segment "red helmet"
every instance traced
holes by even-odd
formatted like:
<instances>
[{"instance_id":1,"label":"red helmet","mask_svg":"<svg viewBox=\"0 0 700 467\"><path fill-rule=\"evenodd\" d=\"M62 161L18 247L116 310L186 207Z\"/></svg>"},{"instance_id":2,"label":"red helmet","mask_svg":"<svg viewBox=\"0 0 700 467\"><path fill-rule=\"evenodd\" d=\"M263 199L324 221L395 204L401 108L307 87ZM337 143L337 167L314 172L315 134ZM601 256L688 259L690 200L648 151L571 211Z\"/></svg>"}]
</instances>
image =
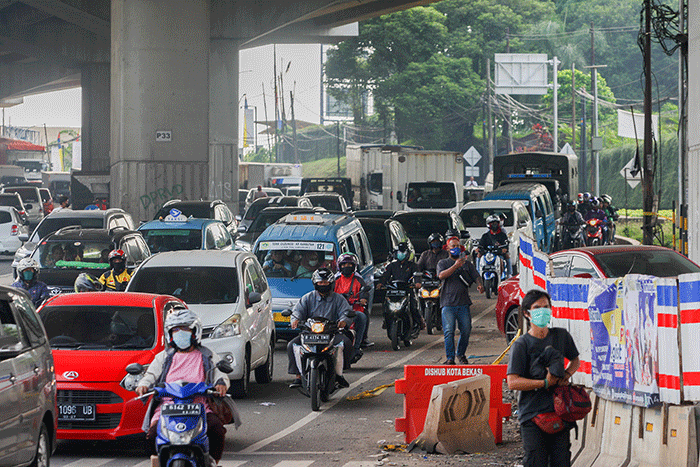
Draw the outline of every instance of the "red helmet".
<instances>
[{"instance_id":1,"label":"red helmet","mask_svg":"<svg viewBox=\"0 0 700 467\"><path fill-rule=\"evenodd\" d=\"M116 249L112 251L111 251L108 256L108 260L110 263L115 259L121 259L122 261L126 261L126 255L124 251L120 249Z\"/></svg>"}]
</instances>

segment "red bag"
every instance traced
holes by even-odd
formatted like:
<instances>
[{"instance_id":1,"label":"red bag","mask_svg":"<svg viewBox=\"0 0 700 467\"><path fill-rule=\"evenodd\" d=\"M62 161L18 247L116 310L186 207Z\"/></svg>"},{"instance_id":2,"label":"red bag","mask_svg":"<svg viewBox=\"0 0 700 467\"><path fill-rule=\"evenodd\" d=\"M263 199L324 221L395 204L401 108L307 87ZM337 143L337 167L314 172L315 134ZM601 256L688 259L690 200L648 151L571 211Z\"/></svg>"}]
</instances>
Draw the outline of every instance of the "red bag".
<instances>
[{"instance_id":1,"label":"red bag","mask_svg":"<svg viewBox=\"0 0 700 467\"><path fill-rule=\"evenodd\" d=\"M574 422L582 419L591 411L592 407L591 400L589 395L583 386L578 385L555 386L553 393L555 413L565 422Z\"/></svg>"},{"instance_id":2,"label":"red bag","mask_svg":"<svg viewBox=\"0 0 700 467\"><path fill-rule=\"evenodd\" d=\"M561 417L555 412L550 412L546 413L542 413L537 415L532 419L535 424L544 432L549 434L553 434L557 433L561 431L565 428L565 424Z\"/></svg>"}]
</instances>

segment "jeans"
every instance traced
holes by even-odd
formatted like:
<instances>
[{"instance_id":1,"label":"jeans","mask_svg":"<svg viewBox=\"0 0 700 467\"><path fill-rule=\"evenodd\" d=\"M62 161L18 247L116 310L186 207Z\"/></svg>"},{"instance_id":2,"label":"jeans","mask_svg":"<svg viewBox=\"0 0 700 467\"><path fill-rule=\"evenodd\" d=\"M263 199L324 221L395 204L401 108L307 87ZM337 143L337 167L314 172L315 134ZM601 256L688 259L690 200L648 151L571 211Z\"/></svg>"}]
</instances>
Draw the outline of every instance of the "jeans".
<instances>
[{"instance_id":1,"label":"jeans","mask_svg":"<svg viewBox=\"0 0 700 467\"><path fill-rule=\"evenodd\" d=\"M523 443L524 454L523 467L569 467L571 463L570 440L570 429L565 429L558 433L552 434L548 434L542 431L531 419L521 424L521 436Z\"/></svg>"},{"instance_id":2,"label":"jeans","mask_svg":"<svg viewBox=\"0 0 700 467\"><path fill-rule=\"evenodd\" d=\"M442 307L442 320L446 358L455 360L455 348L454 343L456 324L460 329L460 337L457 349L457 355L461 356L465 355L469 340L471 329L471 317L469 304L462 306L456 306L452 307L448 306Z\"/></svg>"},{"instance_id":3,"label":"jeans","mask_svg":"<svg viewBox=\"0 0 700 467\"><path fill-rule=\"evenodd\" d=\"M368 318L365 313L361 311L357 311L354 320L355 332L356 332L354 345L354 349L357 351L360 347L363 340L366 335L366 333L368 322Z\"/></svg>"}]
</instances>

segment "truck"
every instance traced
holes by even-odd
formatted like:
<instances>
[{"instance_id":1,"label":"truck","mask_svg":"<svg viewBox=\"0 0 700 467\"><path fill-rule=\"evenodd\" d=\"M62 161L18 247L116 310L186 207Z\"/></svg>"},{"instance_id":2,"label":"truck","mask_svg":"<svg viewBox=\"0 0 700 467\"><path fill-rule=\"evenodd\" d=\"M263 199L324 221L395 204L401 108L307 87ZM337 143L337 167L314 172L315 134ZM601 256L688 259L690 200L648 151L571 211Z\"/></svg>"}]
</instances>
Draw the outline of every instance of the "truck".
<instances>
[{"instance_id":1,"label":"truck","mask_svg":"<svg viewBox=\"0 0 700 467\"><path fill-rule=\"evenodd\" d=\"M347 166L346 170L355 193L354 204L355 209L413 210L418 209L433 209L458 212L463 203L463 191L465 174L463 156L458 152L428 150L413 146L379 145L349 145L346 150Z\"/></svg>"},{"instance_id":2,"label":"truck","mask_svg":"<svg viewBox=\"0 0 700 467\"><path fill-rule=\"evenodd\" d=\"M271 163L249 162L239 161L239 184L240 188L247 189L253 188L259 185L273 187L281 188L293 185L300 186L302 171L300 165L285 163Z\"/></svg>"},{"instance_id":3,"label":"truck","mask_svg":"<svg viewBox=\"0 0 700 467\"><path fill-rule=\"evenodd\" d=\"M70 172L51 171L42 172L42 187L49 189L54 200L58 200L62 196L66 196L70 197L70 192L71 176Z\"/></svg>"},{"instance_id":4,"label":"truck","mask_svg":"<svg viewBox=\"0 0 700 467\"><path fill-rule=\"evenodd\" d=\"M353 201L354 193L351 186L351 179L344 177L336 177L334 178L302 178L301 185L300 195L315 193L336 193L342 195L348 206L353 206Z\"/></svg>"}]
</instances>

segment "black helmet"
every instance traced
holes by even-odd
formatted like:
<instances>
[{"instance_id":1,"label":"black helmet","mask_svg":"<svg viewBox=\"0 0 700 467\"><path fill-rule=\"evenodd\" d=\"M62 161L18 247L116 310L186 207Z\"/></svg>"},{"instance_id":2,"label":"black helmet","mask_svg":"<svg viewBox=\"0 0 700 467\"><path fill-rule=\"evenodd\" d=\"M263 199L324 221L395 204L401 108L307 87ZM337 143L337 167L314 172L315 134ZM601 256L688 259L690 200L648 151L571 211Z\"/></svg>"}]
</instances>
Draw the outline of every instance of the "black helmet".
<instances>
[{"instance_id":1,"label":"black helmet","mask_svg":"<svg viewBox=\"0 0 700 467\"><path fill-rule=\"evenodd\" d=\"M454 229L448 229L446 232L444 237L446 241L453 237L457 237L459 240L461 237L460 233L458 230Z\"/></svg>"},{"instance_id":2,"label":"black helmet","mask_svg":"<svg viewBox=\"0 0 700 467\"><path fill-rule=\"evenodd\" d=\"M440 242L441 245L445 244L444 243L444 237L439 233L431 233L427 239L427 241L429 245L433 243L434 242Z\"/></svg>"},{"instance_id":3,"label":"black helmet","mask_svg":"<svg viewBox=\"0 0 700 467\"><path fill-rule=\"evenodd\" d=\"M571 201L567 203L566 204L567 208L571 210L575 210L577 206L577 202L575 201Z\"/></svg>"},{"instance_id":4,"label":"black helmet","mask_svg":"<svg viewBox=\"0 0 700 467\"><path fill-rule=\"evenodd\" d=\"M87 273L81 273L76 279L74 283L74 288L75 292L81 292L102 291L104 288L97 278Z\"/></svg>"},{"instance_id":5,"label":"black helmet","mask_svg":"<svg viewBox=\"0 0 700 467\"><path fill-rule=\"evenodd\" d=\"M327 281L332 284L334 282L334 278L335 274L330 268L325 268L325 267L317 270L313 273L312 278L312 282L315 286L318 282Z\"/></svg>"}]
</instances>

